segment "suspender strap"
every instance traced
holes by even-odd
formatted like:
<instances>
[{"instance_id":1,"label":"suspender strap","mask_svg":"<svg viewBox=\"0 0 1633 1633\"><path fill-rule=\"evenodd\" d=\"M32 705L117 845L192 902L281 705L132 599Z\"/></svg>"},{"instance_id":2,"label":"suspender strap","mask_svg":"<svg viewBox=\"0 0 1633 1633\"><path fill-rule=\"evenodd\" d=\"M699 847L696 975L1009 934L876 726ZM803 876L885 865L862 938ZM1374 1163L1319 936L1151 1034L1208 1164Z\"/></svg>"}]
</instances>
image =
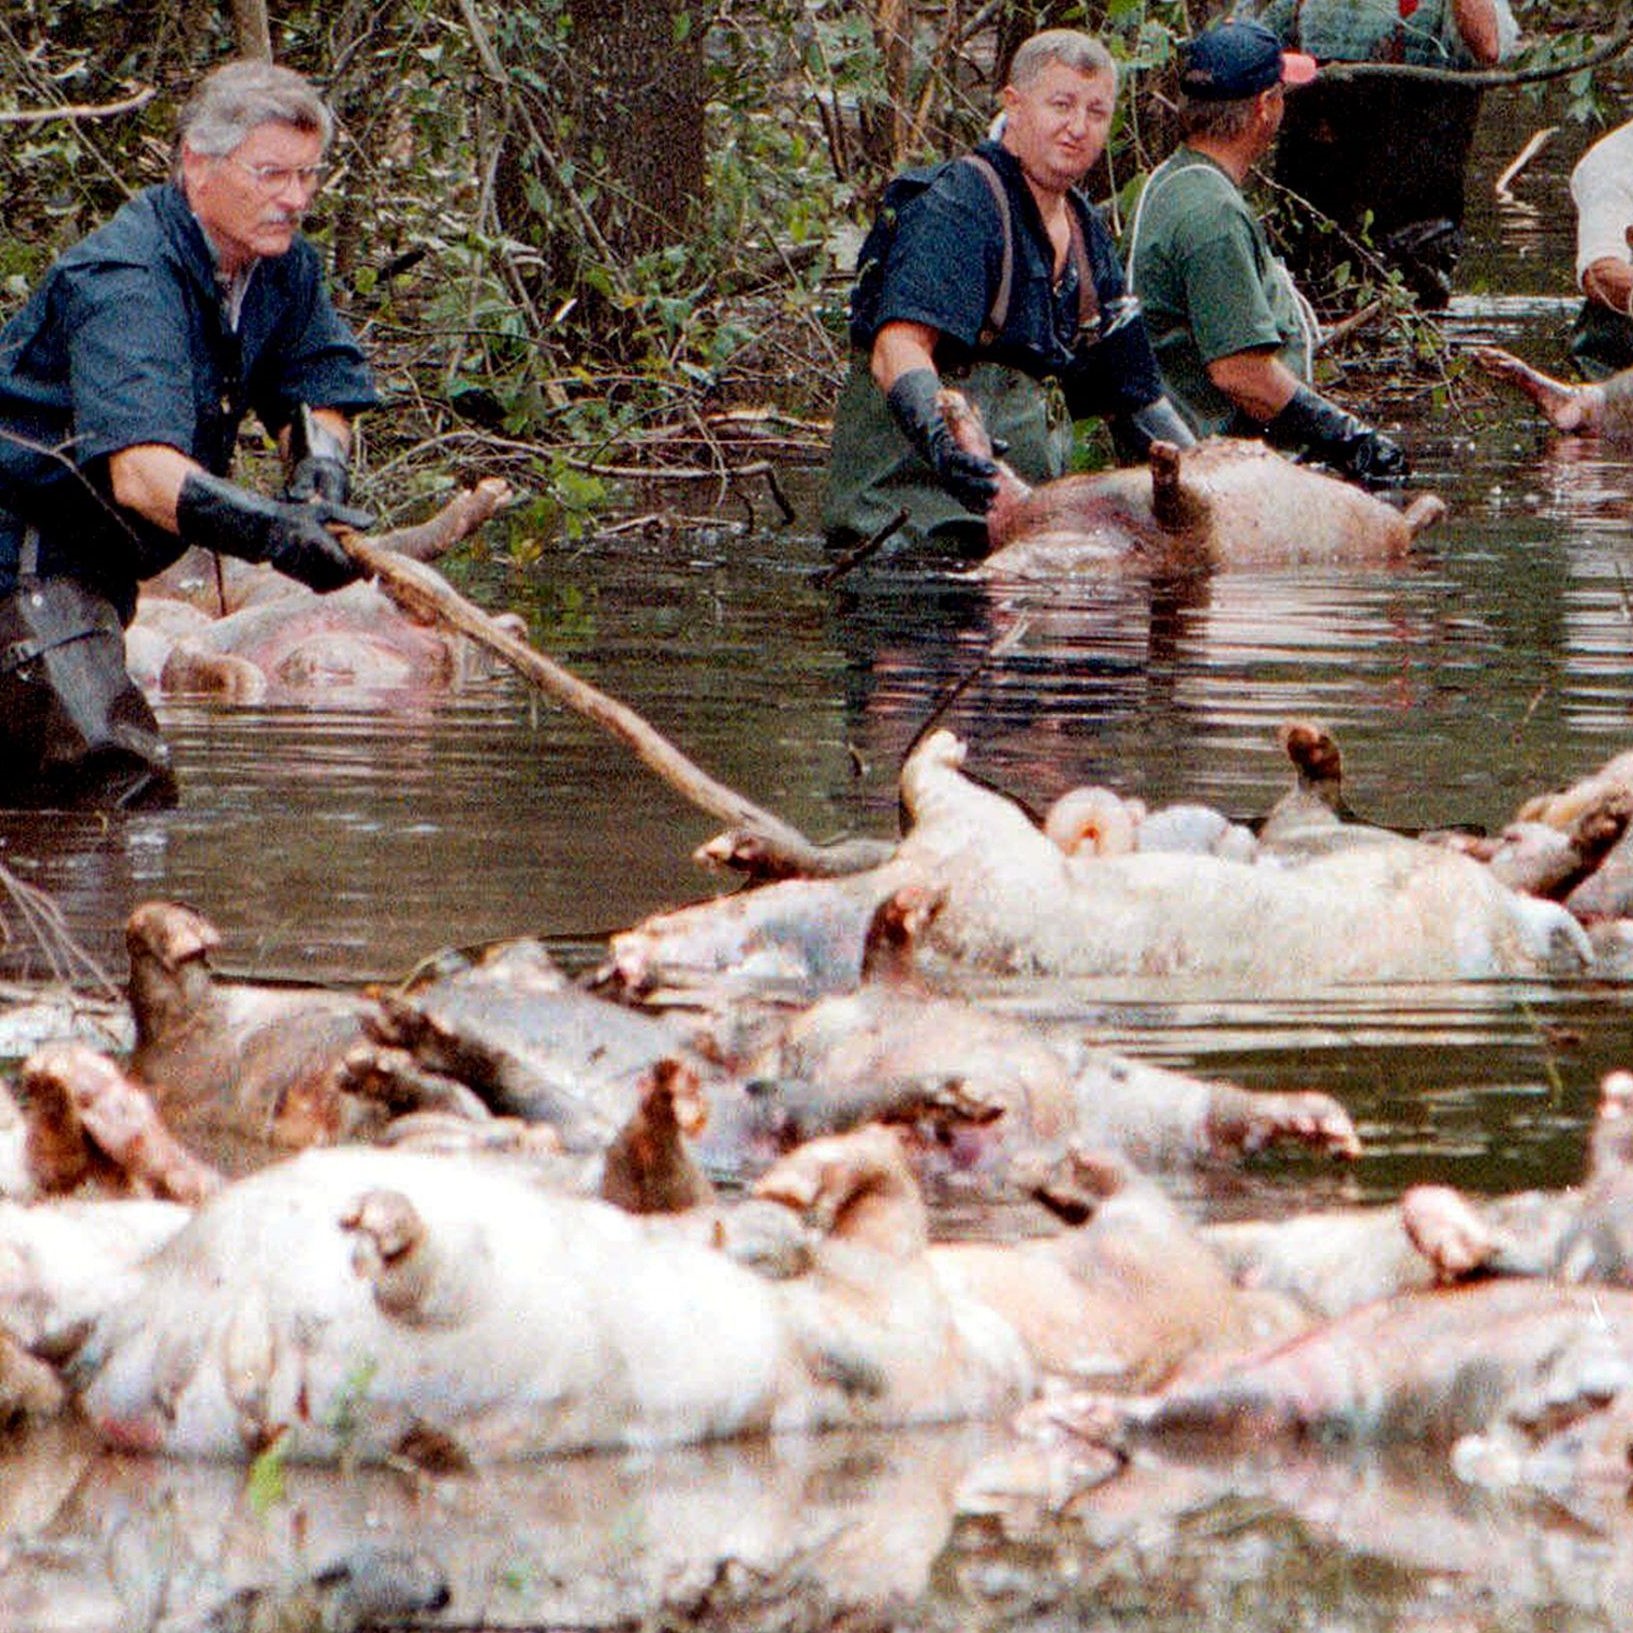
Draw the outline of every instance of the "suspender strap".
<instances>
[{"instance_id":1,"label":"suspender strap","mask_svg":"<svg viewBox=\"0 0 1633 1633\"><path fill-rule=\"evenodd\" d=\"M1003 251L999 284L978 342L981 347L990 346L1002 331L1007 320L1012 291L1014 256L1012 215L1007 191L995 167L982 154L963 155L963 161L975 168L987 182L997 209L1002 229ZM1069 198L1067 205L1070 243L1069 252L1078 274L1078 330L1079 334L1099 328L1100 308L1085 236L1078 210Z\"/></svg>"},{"instance_id":2,"label":"suspender strap","mask_svg":"<svg viewBox=\"0 0 1633 1633\"><path fill-rule=\"evenodd\" d=\"M86 611L86 597L80 591L70 598L72 610L66 617L62 598L53 594L55 582L37 583L40 537L36 526L26 525L19 547L18 587L12 598L29 598L29 610L21 611L20 622L30 631L29 635L0 645L0 675L9 674L34 662L52 650L99 635L120 633L120 626L111 606L99 604L94 611Z\"/></svg>"},{"instance_id":3,"label":"suspender strap","mask_svg":"<svg viewBox=\"0 0 1633 1633\"><path fill-rule=\"evenodd\" d=\"M978 342L981 347L990 346L1002 331L1007 320L1013 280L1013 232L1009 198L1001 178L992 163L982 155L972 153L963 156L963 160L977 170L986 181L994 199L1001 225L1003 249L999 284Z\"/></svg>"},{"instance_id":4,"label":"suspender strap","mask_svg":"<svg viewBox=\"0 0 1633 1633\"><path fill-rule=\"evenodd\" d=\"M0 648L0 675L8 674L35 662L49 652L76 642L108 633L102 626L92 625L57 635L49 639L37 638L12 642Z\"/></svg>"}]
</instances>

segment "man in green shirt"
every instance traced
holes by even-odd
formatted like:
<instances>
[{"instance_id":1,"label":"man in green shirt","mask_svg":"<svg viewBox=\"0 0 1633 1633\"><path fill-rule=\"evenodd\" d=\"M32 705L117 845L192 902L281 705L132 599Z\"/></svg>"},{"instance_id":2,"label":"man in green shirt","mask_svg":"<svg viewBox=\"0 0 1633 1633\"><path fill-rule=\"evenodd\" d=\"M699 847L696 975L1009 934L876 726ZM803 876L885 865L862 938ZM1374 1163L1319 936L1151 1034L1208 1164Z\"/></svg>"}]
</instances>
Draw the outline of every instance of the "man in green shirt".
<instances>
[{"instance_id":1,"label":"man in green shirt","mask_svg":"<svg viewBox=\"0 0 1633 1633\"><path fill-rule=\"evenodd\" d=\"M1310 389L1315 323L1240 189L1250 170L1274 145L1283 115L1285 86L1308 83L1317 71L1312 58L1282 51L1277 38L1260 24L1232 19L1208 29L1181 47L1180 147L1149 179L1136 211L1127 254L1129 285L1141 302L1168 394L1198 435L1258 436L1366 483L1398 482L1407 472L1401 447Z\"/></svg>"}]
</instances>

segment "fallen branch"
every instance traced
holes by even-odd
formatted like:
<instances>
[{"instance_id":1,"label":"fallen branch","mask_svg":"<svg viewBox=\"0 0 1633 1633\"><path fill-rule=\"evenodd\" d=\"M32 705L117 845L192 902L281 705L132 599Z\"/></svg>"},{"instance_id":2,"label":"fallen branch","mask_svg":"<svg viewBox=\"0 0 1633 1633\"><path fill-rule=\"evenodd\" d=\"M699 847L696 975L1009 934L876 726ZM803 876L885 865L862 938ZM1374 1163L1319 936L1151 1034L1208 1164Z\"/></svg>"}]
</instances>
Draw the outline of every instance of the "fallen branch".
<instances>
[{"instance_id":1,"label":"fallen branch","mask_svg":"<svg viewBox=\"0 0 1633 1633\"><path fill-rule=\"evenodd\" d=\"M816 588L829 588L861 563L876 553L909 520L909 510L901 508L868 538L845 552L829 566L814 573L811 581Z\"/></svg>"},{"instance_id":2,"label":"fallen branch","mask_svg":"<svg viewBox=\"0 0 1633 1633\"><path fill-rule=\"evenodd\" d=\"M1345 83L1367 78L1392 78L1484 89L1535 84L1581 74L1622 56L1633 44L1633 10L1624 9L1612 33L1591 51L1569 61L1527 69L1458 70L1408 64L1373 62L1323 62L1320 72L1320 81Z\"/></svg>"},{"instance_id":3,"label":"fallen branch","mask_svg":"<svg viewBox=\"0 0 1633 1633\"><path fill-rule=\"evenodd\" d=\"M711 481L727 485L745 477L764 476L770 492L786 521L792 521L796 514L780 487L775 466L770 461L757 461L737 466L699 467L644 467L615 465L567 458L562 462L570 468L600 477L645 481L680 482Z\"/></svg>"},{"instance_id":4,"label":"fallen branch","mask_svg":"<svg viewBox=\"0 0 1633 1633\"><path fill-rule=\"evenodd\" d=\"M49 894L29 884L0 864L0 941L15 946L20 936L13 931L11 913L20 921L20 931L26 933L48 966L55 980L62 984L88 986L119 1000L123 996L118 985L93 955L84 948L74 936L59 905Z\"/></svg>"},{"instance_id":5,"label":"fallen branch","mask_svg":"<svg viewBox=\"0 0 1633 1633\"><path fill-rule=\"evenodd\" d=\"M630 747L639 759L693 804L749 835L794 871L817 877L851 873L882 860L891 848L866 839L821 846L711 777L628 707L581 680L508 630L453 589L435 569L364 535L342 531L339 540L354 561L377 579L382 590L411 618L436 624L464 635L497 655L538 689L598 725Z\"/></svg>"},{"instance_id":6,"label":"fallen branch","mask_svg":"<svg viewBox=\"0 0 1633 1633\"><path fill-rule=\"evenodd\" d=\"M1512 162L1506 167L1494 184L1494 196L1500 200L1510 200L1512 183L1557 132L1558 126L1548 126L1535 132Z\"/></svg>"},{"instance_id":7,"label":"fallen branch","mask_svg":"<svg viewBox=\"0 0 1633 1633\"><path fill-rule=\"evenodd\" d=\"M157 92L151 88L146 88L119 102L99 105L68 104L55 107L30 110L12 110L0 111L0 125L38 125L60 120L79 121L90 121L113 117L138 110L152 100Z\"/></svg>"},{"instance_id":8,"label":"fallen branch","mask_svg":"<svg viewBox=\"0 0 1633 1633\"><path fill-rule=\"evenodd\" d=\"M1384 303L1380 300L1373 300L1323 333L1316 347L1317 352L1324 352L1335 349L1344 343L1355 333L1379 317L1383 310Z\"/></svg>"}]
</instances>

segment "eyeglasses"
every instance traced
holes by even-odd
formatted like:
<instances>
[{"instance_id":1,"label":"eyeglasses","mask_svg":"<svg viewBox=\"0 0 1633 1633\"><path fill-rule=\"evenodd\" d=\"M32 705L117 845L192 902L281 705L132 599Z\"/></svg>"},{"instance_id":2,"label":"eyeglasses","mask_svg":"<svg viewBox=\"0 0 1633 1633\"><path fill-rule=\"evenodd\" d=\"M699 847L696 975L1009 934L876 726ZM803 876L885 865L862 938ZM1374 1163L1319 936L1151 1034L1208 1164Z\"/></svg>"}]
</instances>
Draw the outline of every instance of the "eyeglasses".
<instances>
[{"instance_id":1,"label":"eyeglasses","mask_svg":"<svg viewBox=\"0 0 1633 1633\"><path fill-rule=\"evenodd\" d=\"M250 178L257 189L266 195L273 196L283 192L293 184L298 184L304 194L313 195L322 187L329 173L329 166L325 164L297 167L248 164L231 155L225 155L225 160Z\"/></svg>"}]
</instances>

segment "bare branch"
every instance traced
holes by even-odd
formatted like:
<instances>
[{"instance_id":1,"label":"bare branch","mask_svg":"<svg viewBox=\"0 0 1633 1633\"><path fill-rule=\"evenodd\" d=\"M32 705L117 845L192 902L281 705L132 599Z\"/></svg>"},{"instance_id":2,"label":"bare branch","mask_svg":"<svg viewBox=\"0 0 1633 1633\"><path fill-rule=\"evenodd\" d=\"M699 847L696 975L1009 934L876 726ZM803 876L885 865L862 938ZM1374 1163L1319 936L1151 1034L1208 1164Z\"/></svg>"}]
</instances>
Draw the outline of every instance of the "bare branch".
<instances>
[{"instance_id":1,"label":"bare branch","mask_svg":"<svg viewBox=\"0 0 1633 1633\"><path fill-rule=\"evenodd\" d=\"M77 121L93 121L114 117L137 110L146 105L157 94L153 88L144 88L130 97L115 103L97 105L71 104L35 110L0 110L0 124L19 125L38 125L60 120Z\"/></svg>"},{"instance_id":2,"label":"bare branch","mask_svg":"<svg viewBox=\"0 0 1633 1633\"><path fill-rule=\"evenodd\" d=\"M1456 70L1406 64L1363 62L1335 62L1322 64L1320 80L1346 82L1366 78L1397 78L1478 88L1493 88L1540 83L1581 73L1623 56L1633 44L1633 7L1623 11L1613 32L1594 49L1570 61L1528 69Z\"/></svg>"}]
</instances>

